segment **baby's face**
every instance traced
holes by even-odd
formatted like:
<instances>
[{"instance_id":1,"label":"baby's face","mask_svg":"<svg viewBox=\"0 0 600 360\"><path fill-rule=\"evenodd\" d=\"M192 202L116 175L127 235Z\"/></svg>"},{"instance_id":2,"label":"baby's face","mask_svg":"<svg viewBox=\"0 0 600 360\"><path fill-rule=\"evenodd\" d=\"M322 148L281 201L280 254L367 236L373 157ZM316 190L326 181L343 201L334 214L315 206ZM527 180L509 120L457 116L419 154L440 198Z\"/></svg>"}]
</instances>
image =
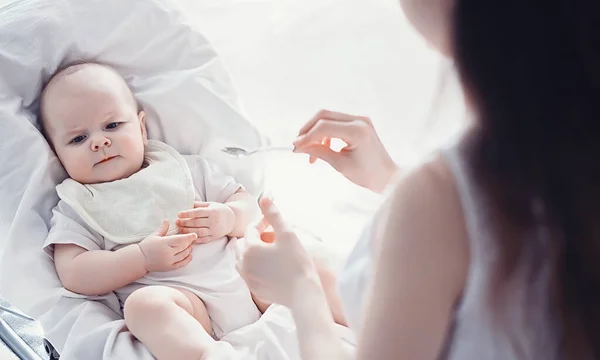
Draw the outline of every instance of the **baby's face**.
<instances>
[{"instance_id":1,"label":"baby's face","mask_svg":"<svg viewBox=\"0 0 600 360\"><path fill-rule=\"evenodd\" d=\"M50 84L46 90L44 111L44 127L58 157L71 178L83 184L90 184L114 181L128 177L141 169L144 159L144 146L147 142L144 113L138 111L132 96L123 80L109 70L95 66L65 76Z\"/></svg>"}]
</instances>

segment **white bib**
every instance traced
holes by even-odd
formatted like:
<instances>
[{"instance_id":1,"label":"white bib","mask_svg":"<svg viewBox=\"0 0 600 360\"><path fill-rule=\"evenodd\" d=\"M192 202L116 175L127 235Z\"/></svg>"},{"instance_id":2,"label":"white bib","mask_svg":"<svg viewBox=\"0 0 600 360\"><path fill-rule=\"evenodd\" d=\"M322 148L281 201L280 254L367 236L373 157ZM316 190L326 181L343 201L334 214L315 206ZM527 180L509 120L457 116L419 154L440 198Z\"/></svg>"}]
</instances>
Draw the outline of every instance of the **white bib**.
<instances>
[{"instance_id":1,"label":"white bib","mask_svg":"<svg viewBox=\"0 0 600 360\"><path fill-rule=\"evenodd\" d=\"M178 231L175 221L179 212L193 208L195 197L194 187L189 168L184 158L174 149L159 141L149 140L145 150L145 167L136 173L127 178L106 183L83 185L71 179L67 179L57 187L58 196L78 213L87 224L108 240L117 244L131 244L141 241L160 227L162 220L169 220L169 234L174 234Z\"/></svg>"}]
</instances>

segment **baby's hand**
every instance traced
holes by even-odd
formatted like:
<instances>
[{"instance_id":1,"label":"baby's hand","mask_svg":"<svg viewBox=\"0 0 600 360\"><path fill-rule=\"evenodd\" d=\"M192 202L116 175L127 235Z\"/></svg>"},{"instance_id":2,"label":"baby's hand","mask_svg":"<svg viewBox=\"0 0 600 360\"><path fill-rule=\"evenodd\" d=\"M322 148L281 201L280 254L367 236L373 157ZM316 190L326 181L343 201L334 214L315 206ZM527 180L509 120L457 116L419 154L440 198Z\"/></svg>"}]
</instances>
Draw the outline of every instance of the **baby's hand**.
<instances>
[{"instance_id":1,"label":"baby's hand","mask_svg":"<svg viewBox=\"0 0 600 360\"><path fill-rule=\"evenodd\" d=\"M236 217L234 212L228 205L214 202L195 202L194 209L180 212L176 224L179 226L181 234L197 234L198 238L195 242L199 243L206 243L223 237L230 234L234 229Z\"/></svg>"},{"instance_id":2,"label":"baby's hand","mask_svg":"<svg viewBox=\"0 0 600 360\"><path fill-rule=\"evenodd\" d=\"M145 258L146 270L149 272L164 272L178 269L188 265L192 258L192 247L197 237L196 233L166 236L169 228L169 223L166 219L162 224L158 231L149 236L138 244Z\"/></svg>"}]
</instances>

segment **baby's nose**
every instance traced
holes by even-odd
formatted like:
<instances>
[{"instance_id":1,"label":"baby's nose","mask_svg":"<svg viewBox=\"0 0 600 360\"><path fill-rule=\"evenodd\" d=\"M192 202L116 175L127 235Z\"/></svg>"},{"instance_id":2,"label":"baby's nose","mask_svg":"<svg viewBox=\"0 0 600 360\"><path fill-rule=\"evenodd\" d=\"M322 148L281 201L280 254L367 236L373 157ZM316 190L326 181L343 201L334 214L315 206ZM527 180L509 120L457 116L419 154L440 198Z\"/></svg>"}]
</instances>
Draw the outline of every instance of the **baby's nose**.
<instances>
[{"instance_id":1,"label":"baby's nose","mask_svg":"<svg viewBox=\"0 0 600 360\"><path fill-rule=\"evenodd\" d=\"M111 140L107 138L101 138L96 141L94 141L92 145L92 149L95 151L99 150L101 148L107 147L111 146Z\"/></svg>"}]
</instances>

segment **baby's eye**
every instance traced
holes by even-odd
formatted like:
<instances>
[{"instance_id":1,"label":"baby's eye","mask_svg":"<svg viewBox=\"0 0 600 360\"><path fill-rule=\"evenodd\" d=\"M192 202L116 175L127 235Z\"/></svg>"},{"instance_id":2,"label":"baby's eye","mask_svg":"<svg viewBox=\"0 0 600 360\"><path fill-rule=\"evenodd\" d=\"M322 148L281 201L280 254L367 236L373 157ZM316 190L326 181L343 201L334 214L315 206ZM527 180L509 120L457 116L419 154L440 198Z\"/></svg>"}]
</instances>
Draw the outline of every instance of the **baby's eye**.
<instances>
[{"instance_id":1,"label":"baby's eye","mask_svg":"<svg viewBox=\"0 0 600 360\"><path fill-rule=\"evenodd\" d=\"M82 135L78 136L77 136L70 141L70 144L77 144L83 142L86 138L86 136Z\"/></svg>"},{"instance_id":2,"label":"baby's eye","mask_svg":"<svg viewBox=\"0 0 600 360\"><path fill-rule=\"evenodd\" d=\"M105 127L110 130L110 129L114 129L118 128L121 124L120 122L114 122L110 123Z\"/></svg>"}]
</instances>

